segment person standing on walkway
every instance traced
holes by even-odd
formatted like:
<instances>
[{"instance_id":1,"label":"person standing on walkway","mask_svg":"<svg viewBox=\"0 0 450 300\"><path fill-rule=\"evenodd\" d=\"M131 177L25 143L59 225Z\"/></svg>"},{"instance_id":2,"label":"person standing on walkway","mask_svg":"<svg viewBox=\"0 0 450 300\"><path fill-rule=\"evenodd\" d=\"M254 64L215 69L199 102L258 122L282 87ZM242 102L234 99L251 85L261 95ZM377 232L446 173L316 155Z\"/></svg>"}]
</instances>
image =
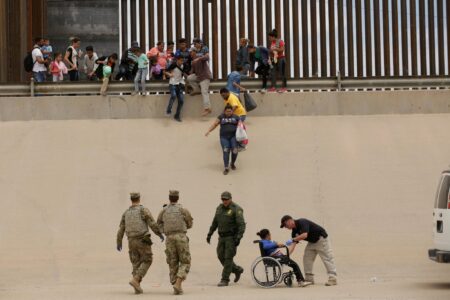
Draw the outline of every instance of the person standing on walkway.
<instances>
[{"instance_id":1,"label":"person standing on walkway","mask_svg":"<svg viewBox=\"0 0 450 300\"><path fill-rule=\"evenodd\" d=\"M274 92L276 91L280 93L286 92L287 81L286 76L286 70L285 49L285 45L284 41L278 38L278 32L275 28L269 33L270 49L271 60L273 66L271 70L271 87L268 92ZM278 76L280 76L282 80L282 87L277 90L276 87L276 81Z\"/></svg>"},{"instance_id":2,"label":"person standing on walkway","mask_svg":"<svg viewBox=\"0 0 450 300\"><path fill-rule=\"evenodd\" d=\"M166 74L169 78L169 89L171 94L168 105L166 109L166 115L171 117L172 109L173 105L176 99L178 100L177 109L174 118L176 121L181 122L181 112L184 102L184 57L177 53L171 65L166 69Z\"/></svg>"},{"instance_id":3,"label":"person standing on walkway","mask_svg":"<svg viewBox=\"0 0 450 300\"><path fill-rule=\"evenodd\" d=\"M70 71L68 71L69 75L69 80L72 81L78 81L79 79L79 71L78 69L79 65L78 61L81 57L82 56L82 52L83 51L79 50L80 46L80 40L78 37L74 37L70 39L71 45L67 49L64 57L64 61L67 65Z\"/></svg>"},{"instance_id":4,"label":"person standing on walkway","mask_svg":"<svg viewBox=\"0 0 450 300\"><path fill-rule=\"evenodd\" d=\"M151 236L148 228L150 227L155 234L159 236L162 242L164 241L164 237L161 233L153 217L149 210L140 204L140 193L131 193L130 197L132 205L123 213L120 223L119 229L117 233L117 250L122 251L122 241L125 233L127 234L129 245L129 255L133 268L131 281L129 283L134 289L136 294L142 294L143 292L140 283L146 274L152 263L152 257L153 257L151 245L152 245Z\"/></svg>"},{"instance_id":5,"label":"person standing on walkway","mask_svg":"<svg viewBox=\"0 0 450 300\"><path fill-rule=\"evenodd\" d=\"M305 273L305 280L314 283L313 264L317 255L319 255L326 267L329 278L325 285L330 286L337 285L337 274L332 250L328 239L328 235L324 228L317 224L307 219L302 218L295 220L289 215L282 216L280 228L284 227L287 229L292 230L292 239L288 240L286 244L289 245L295 242L306 240L308 243L305 249L303 261Z\"/></svg>"},{"instance_id":6,"label":"person standing on walkway","mask_svg":"<svg viewBox=\"0 0 450 300\"><path fill-rule=\"evenodd\" d=\"M238 282L244 269L234 263L233 259L236 254L237 249L244 234L246 226L243 213L243 209L237 204L232 201L232 196L230 192L225 191L221 195L222 204L217 207L215 215L207 236L207 243L210 244L213 233L218 229L219 238L217 248L217 256L223 267L222 276L221 280L218 284L219 287L228 286L230 279L230 274L234 272L235 276L234 282Z\"/></svg>"},{"instance_id":7,"label":"person standing on walkway","mask_svg":"<svg viewBox=\"0 0 450 300\"><path fill-rule=\"evenodd\" d=\"M36 82L44 82L46 79L47 68L46 65L48 61L44 59L43 52L42 54L41 48L43 45L43 39L39 37L35 39L35 44L32 51L32 55L33 67L32 66L33 77Z\"/></svg>"},{"instance_id":8,"label":"person standing on walkway","mask_svg":"<svg viewBox=\"0 0 450 300\"><path fill-rule=\"evenodd\" d=\"M138 68L138 70L134 80L135 89L134 91L131 95L133 96L141 92L141 95L145 96L146 94L146 80L149 70L149 59L148 59L146 54L144 54L140 48L137 48L134 52L137 58Z\"/></svg>"},{"instance_id":9,"label":"person standing on walkway","mask_svg":"<svg viewBox=\"0 0 450 300\"><path fill-rule=\"evenodd\" d=\"M191 67L191 74L187 78L187 83L192 87L192 91L190 95L194 95L201 92L202 97L203 101L203 109L202 116L206 116L212 112L211 107L209 95L209 89L210 81L212 77L209 65L209 54L207 53L202 56L198 56L194 47L190 52L192 60Z\"/></svg>"},{"instance_id":10,"label":"person standing on walkway","mask_svg":"<svg viewBox=\"0 0 450 300\"><path fill-rule=\"evenodd\" d=\"M169 193L170 204L164 207L157 219L157 223L160 229L166 236L166 250L167 262L169 266L169 271L170 281L173 286L174 294L178 295L183 293L182 283L186 278L191 266L191 257L189 247L189 239L186 234L188 229L192 228L193 223L193 219L189 211L178 204L179 196L179 191L171 190Z\"/></svg>"},{"instance_id":11,"label":"person standing on walkway","mask_svg":"<svg viewBox=\"0 0 450 300\"><path fill-rule=\"evenodd\" d=\"M230 152L231 154L231 169L236 171L236 165L235 165L238 155L238 143L236 139L236 132L240 117L234 114L233 113L233 108L229 105L227 105L224 110L224 113L218 116L216 120L205 134L206 138L220 123L220 142L222 149L223 155L224 169L223 174L226 175L229 173L230 161Z\"/></svg>"}]
</instances>

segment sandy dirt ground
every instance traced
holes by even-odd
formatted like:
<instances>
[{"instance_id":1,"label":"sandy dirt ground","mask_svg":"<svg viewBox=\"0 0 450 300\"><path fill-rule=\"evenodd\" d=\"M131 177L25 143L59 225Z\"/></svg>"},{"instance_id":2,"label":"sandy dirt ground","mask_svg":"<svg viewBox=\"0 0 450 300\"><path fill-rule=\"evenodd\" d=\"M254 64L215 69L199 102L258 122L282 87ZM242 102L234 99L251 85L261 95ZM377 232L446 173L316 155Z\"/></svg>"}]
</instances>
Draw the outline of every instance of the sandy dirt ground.
<instances>
[{"instance_id":1,"label":"sandy dirt ground","mask_svg":"<svg viewBox=\"0 0 450 300\"><path fill-rule=\"evenodd\" d=\"M248 122L250 141L249 148L238 157L238 170L222 176L222 163L217 130L207 139L204 134L212 120L185 120L181 125L168 119L135 120L9 122L0 124L0 299L169 299L450 299L450 265L434 263L427 258L427 251L432 245L432 207L439 174L450 164L450 115L354 116L250 118ZM194 227L190 232L192 265L183 296L172 296L164 253L164 245L154 237L154 262L143 282L144 294L136 297L128 283L131 270L126 248L120 253L115 250L115 238L121 215L129 205L128 192L140 191L143 202L156 216L166 201L169 189L180 189L180 202L193 213ZM274 239L284 242L291 234L279 228L280 217L287 213L299 217L306 217L324 226L329 233L339 274L339 286L325 288L326 274L319 258L315 263L316 285L306 288L288 288L282 285L272 289L258 288L251 280L249 269L259 252L253 241L259 228L270 228ZM210 246L204 239L223 190L232 191L235 201L244 208L247 230L235 260L246 270L241 281L226 288L217 288L221 268L215 254L216 234ZM301 263L305 243L294 254L294 259Z\"/></svg>"}]
</instances>

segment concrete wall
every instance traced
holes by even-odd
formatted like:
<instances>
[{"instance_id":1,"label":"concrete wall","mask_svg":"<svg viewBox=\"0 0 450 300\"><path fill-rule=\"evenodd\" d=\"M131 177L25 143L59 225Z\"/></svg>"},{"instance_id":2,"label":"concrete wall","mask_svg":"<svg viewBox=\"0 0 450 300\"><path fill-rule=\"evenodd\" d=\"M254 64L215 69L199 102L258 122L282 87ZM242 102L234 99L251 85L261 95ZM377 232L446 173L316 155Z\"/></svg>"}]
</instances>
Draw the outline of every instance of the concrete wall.
<instances>
[{"instance_id":1,"label":"concrete wall","mask_svg":"<svg viewBox=\"0 0 450 300\"><path fill-rule=\"evenodd\" d=\"M411 114L450 113L450 89L440 91L403 91L381 92L317 92L274 94L252 94L258 105L257 109L249 113L249 117L254 116L294 116L327 115L362 115L385 114ZM0 121L37 120L105 119L121 119L154 118L164 117L165 109L169 95L153 95L151 96L78 96L26 97L12 97L0 98ZM199 117L202 109L200 96L185 96L185 104L182 117L195 118ZM211 97L213 108L213 116L219 115L224 105L220 95L214 93Z\"/></svg>"},{"instance_id":2,"label":"concrete wall","mask_svg":"<svg viewBox=\"0 0 450 300\"><path fill-rule=\"evenodd\" d=\"M48 30L48 36L55 51L64 52L69 44L69 37L76 36L81 38L81 48L84 52L85 46L92 45L99 55L108 55L114 52L119 53L119 21L118 0L81 1L55 0L47 0Z\"/></svg>"}]
</instances>

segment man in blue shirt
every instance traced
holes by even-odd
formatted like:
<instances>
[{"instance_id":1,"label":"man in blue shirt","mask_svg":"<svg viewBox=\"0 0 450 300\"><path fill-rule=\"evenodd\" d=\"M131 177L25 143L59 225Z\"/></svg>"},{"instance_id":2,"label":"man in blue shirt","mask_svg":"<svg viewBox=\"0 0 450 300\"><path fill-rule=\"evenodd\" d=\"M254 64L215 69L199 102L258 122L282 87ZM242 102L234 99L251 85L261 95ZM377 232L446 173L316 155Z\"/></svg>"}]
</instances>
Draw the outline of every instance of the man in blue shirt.
<instances>
[{"instance_id":1,"label":"man in blue shirt","mask_svg":"<svg viewBox=\"0 0 450 300\"><path fill-rule=\"evenodd\" d=\"M244 92L247 90L242 86L240 85L241 81L241 79L247 77L247 76L241 74L242 68L241 66L236 66L236 70L232 72L228 75L227 82L227 87L226 85L227 90L234 94L238 97L240 96L240 91Z\"/></svg>"}]
</instances>

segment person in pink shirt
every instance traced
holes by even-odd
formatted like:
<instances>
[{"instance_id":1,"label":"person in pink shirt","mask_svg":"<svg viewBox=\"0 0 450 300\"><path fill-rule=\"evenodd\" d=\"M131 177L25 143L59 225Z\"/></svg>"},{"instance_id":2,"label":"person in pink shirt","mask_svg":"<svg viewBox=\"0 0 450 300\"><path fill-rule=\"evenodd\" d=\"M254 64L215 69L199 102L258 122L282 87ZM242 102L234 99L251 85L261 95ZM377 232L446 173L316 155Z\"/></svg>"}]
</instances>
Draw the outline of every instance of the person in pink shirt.
<instances>
[{"instance_id":1,"label":"person in pink shirt","mask_svg":"<svg viewBox=\"0 0 450 300\"><path fill-rule=\"evenodd\" d=\"M160 41L158 41L156 45L156 47L151 48L149 52L146 54L150 61L152 58L156 58L157 62L160 67L162 71L159 75L154 77L156 79L166 79L163 71L166 69L167 63L167 57L165 52L164 51L164 46L165 46L164 42Z\"/></svg>"},{"instance_id":2,"label":"person in pink shirt","mask_svg":"<svg viewBox=\"0 0 450 300\"><path fill-rule=\"evenodd\" d=\"M54 53L54 60L51 62L50 67L50 71L52 75L53 79L53 82L56 82L63 81L63 74L67 74L68 70L66 66L63 61L63 57L61 53Z\"/></svg>"}]
</instances>

